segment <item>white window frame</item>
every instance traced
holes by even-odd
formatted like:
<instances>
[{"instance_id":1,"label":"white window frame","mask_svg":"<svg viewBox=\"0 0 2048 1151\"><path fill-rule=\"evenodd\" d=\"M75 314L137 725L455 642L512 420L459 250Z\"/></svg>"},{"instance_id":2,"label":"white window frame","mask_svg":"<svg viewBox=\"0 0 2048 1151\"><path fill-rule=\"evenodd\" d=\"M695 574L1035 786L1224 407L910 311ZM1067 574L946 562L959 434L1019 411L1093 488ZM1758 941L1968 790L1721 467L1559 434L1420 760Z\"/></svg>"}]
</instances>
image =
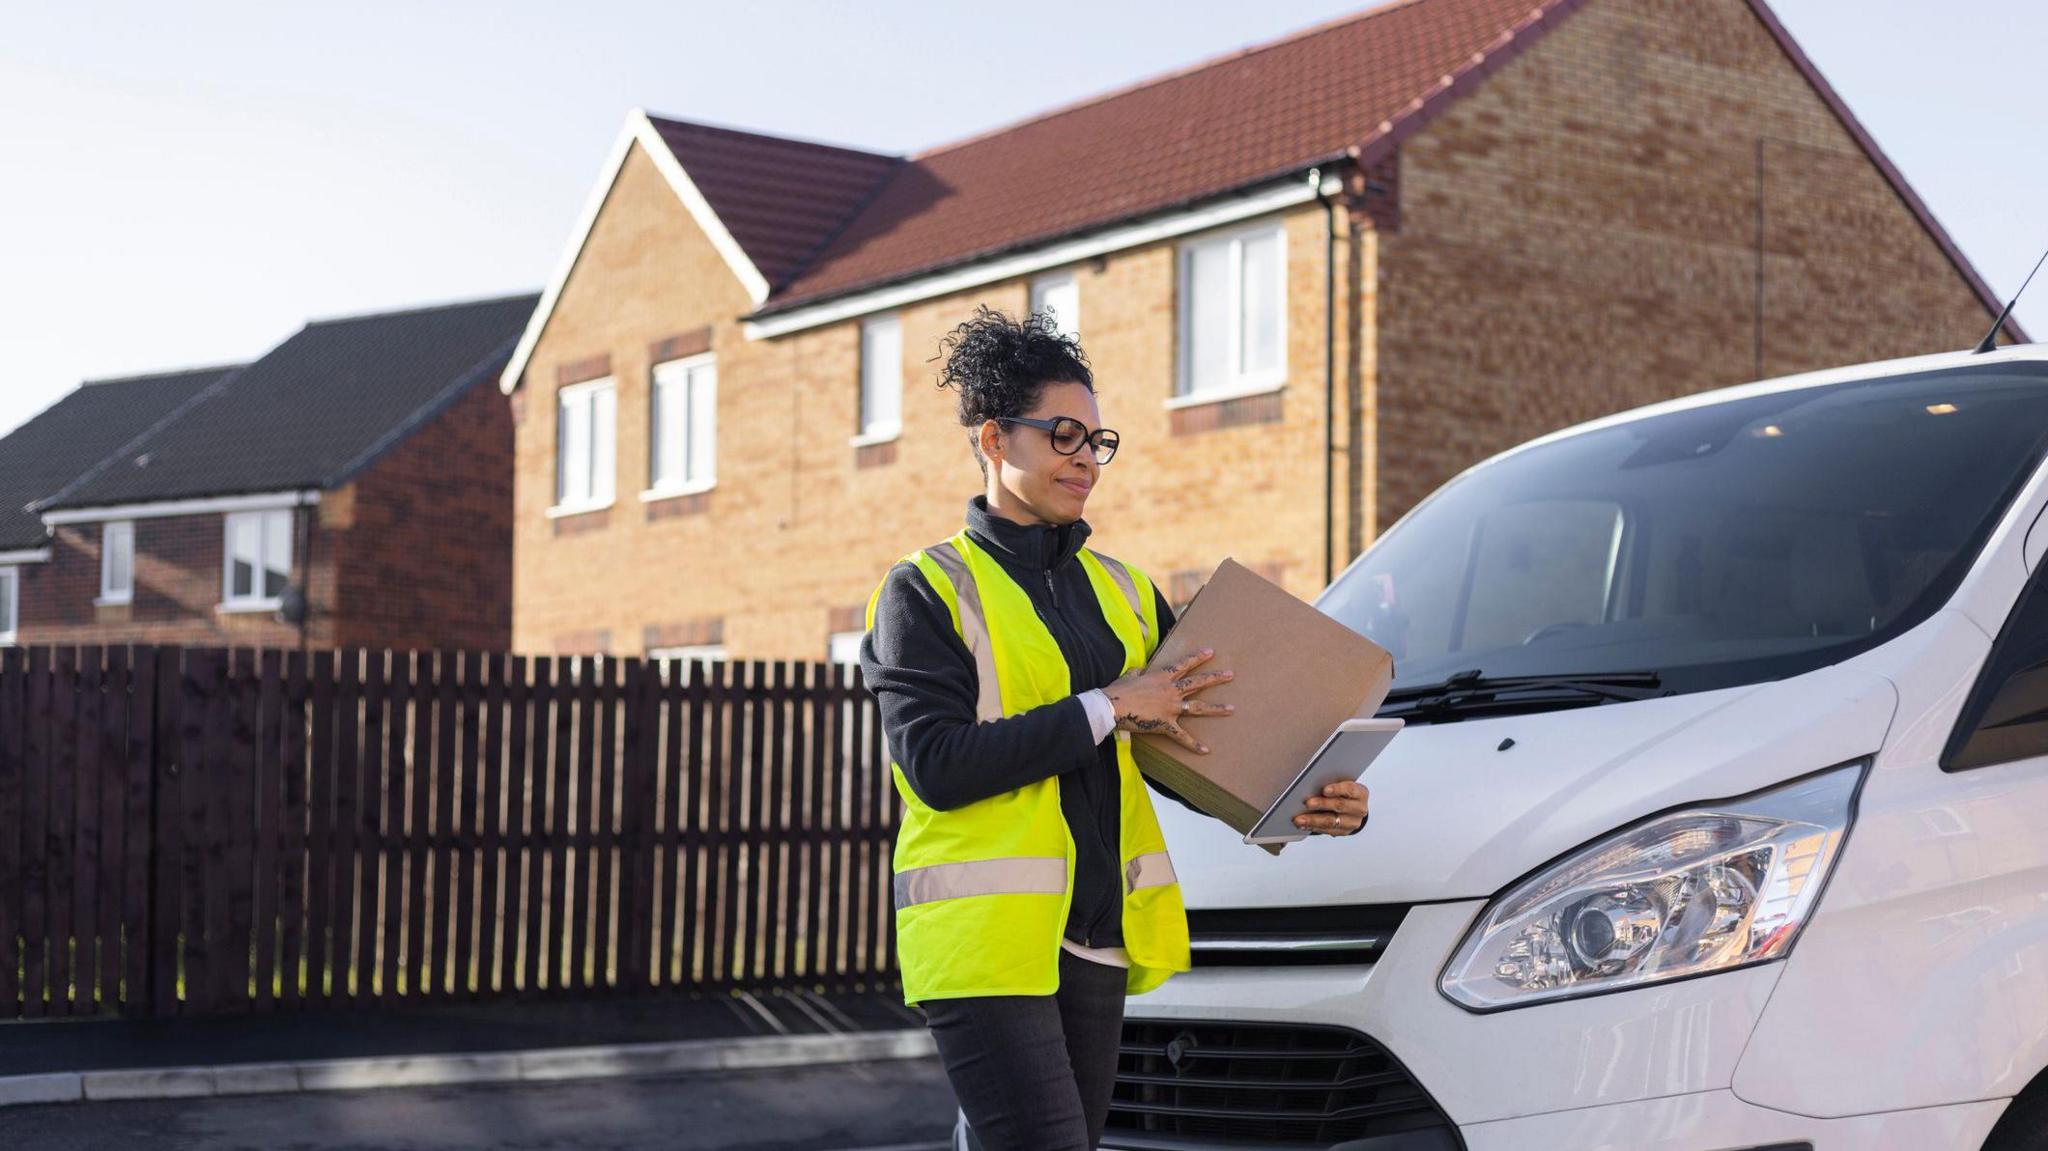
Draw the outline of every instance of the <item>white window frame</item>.
<instances>
[{"instance_id":1,"label":"white window frame","mask_svg":"<svg viewBox=\"0 0 2048 1151\"><path fill-rule=\"evenodd\" d=\"M1169 409L1279 391L1287 379L1288 354L1287 237L1283 220L1269 219L1252 224L1212 233L1184 242L1177 251L1177 290L1176 309L1177 345L1175 394L1165 402ZM1226 383L1198 391L1192 390L1192 270L1195 251L1228 244L1230 298L1225 312L1233 318L1226 340L1228 368ZM1272 368L1253 372L1243 371L1244 287L1242 256L1244 240L1271 235L1277 239L1274 283L1269 287L1276 293L1278 362Z\"/></svg>"},{"instance_id":2,"label":"white window frame","mask_svg":"<svg viewBox=\"0 0 2048 1151\"><path fill-rule=\"evenodd\" d=\"M102 524L100 558L100 589L95 604L108 605L129 604L132 600L134 579L135 535L133 520L112 520ZM127 566L125 585L116 586L114 582L114 560L117 540L125 547Z\"/></svg>"},{"instance_id":3,"label":"white window frame","mask_svg":"<svg viewBox=\"0 0 2048 1151\"><path fill-rule=\"evenodd\" d=\"M294 514L291 508L228 513L222 517L222 542L223 554L220 611L258 611L275 610L281 606L281 596L265 596L261 590L272 539L275 533L282 532L286 551L285 581L289 585L295 549ZM233 581L235 524L252 521L257 525L257 549L258 563L252 575L250 595L235 595Z\"/></svg>"},{"instance_id":4,"label":"white window frame","mask_svg":"<svg viewBox=\"0 0 2048 1151\"><path fill-rule=\"evenodd\" d=\"M827 663L855 665L859 663L859 650L866 634L866 629L851 631L833 632L828 635L827 648ZM842 658L841 645L850 643L852 659Z\"/></svg>"},{"instance_id":5,"label":"white window frame","mask_svg":"<svg viewBox=\"0 0 2048 1151\"><path fill-rule=\"evenodd\" d=\"M903 387L902 342L900 316L894 312L865 318L860 325L859 355L860 387L857 412L861 430L850 441L856 446L886 442L900 437ZM890 379L875 378L871 372L870 345L883 330L890 332L896 353L885 367ZM869 396L885 389L893 392L895 417L870 420L867 414L870 409Z\"/></svg>"},{"instance_id":6,"label":"white window frame","mask_svg":"<svg viewBox=\"0 0 2048 1151\"><path fill-rule=\"evenodd\" d=\"M547 510L550 517L598 510L611 506L616 496L617 452L617 393L613 377L604 377L561 387L555 395L554 480L555 503ZM565 408L574 403L586 404L588 412L586 419L589 441L585 446L589 468L588 491L578 499L565 499L564 466L561 431ZM611 395L612 424L608 438L601 436L596 412L599 393ZM609 461L599 460L601 442L610 444Z\"/></svg>"},{"instance_id":7,"label":"white window frame","mask_svg":"<svg viewBox=\"0 0 2048 1151\"><path fill-rule=\"evenodd\" d=\"M648 487L640 494L643 501L705 492L716 486L717 378L715 354L707 353L655 364L650 373ZM673 388L681 398L681 416L674 429L681 439L681 476L663 477L659 473L664 438L662 393ZM707 430L703 438L703 460L695 456L698 439L696 421L700 410L693 389L700 386L709 392Z\"/></svg>"},{"instance_id":8,"label":"white window frame","mask_svg":"<svg viewBox=\"0 0 2048 1151\"><path fill-rule=\"evenodd\" d=\"M14 644L17 640L21 582L20 570L16 565L0 566L0 582L10 586L7 601L8 610L0 619L0 644Z\"/></svg>"},{"instance_id":9,"label":"white window frame","mask_svg":"<svg viewBox=\"0 0 2048 1151\"><path fill-rule=\"evenodd\" d=\"M723 643L715 644L687 645L647 648L645 658L652 663L675 663L680 667L676 679L680 682L692 682L695 674L694 667L701 662L728 662L731 656Z\"/></svg>"},{"instance_id":10,"label":"white window frame","mask_svg":"<svg viewBox=\"0 0 2048 1151\"><path fill-rule=\"evenodd\" d=\"M1062 310L1056 301L1050 301L1055 309L1054 313L1060 333L1079 339L1080 330L1079 322L1080 310L1078 281L1071 268L1038 276L1030 285L1029 308L1034 313L1043 311L1048 305L1050 296L1064 291L1070 295L1070 303Z\"/></svg>"}]
</instances>

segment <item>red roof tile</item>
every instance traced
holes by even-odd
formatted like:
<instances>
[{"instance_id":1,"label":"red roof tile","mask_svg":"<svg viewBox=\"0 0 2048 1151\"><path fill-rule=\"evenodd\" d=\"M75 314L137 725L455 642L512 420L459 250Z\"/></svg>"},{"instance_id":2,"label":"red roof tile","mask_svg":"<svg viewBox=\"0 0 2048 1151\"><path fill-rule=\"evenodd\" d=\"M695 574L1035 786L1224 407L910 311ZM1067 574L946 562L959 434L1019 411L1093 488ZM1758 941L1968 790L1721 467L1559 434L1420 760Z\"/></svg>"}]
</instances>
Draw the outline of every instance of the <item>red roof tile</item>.
<instances>
[{"instance_id":1,"label":"red roof tile","mask_svg":"<svg viewBox=\"0 0 2048 1151\"><path fill-rule=\"evenodd\" d=\"M902 163L901 158L847 148L759 134L649 115L649 120L733 237L771 286L782 284L862 207L888 174Z\"/></svg>"},{"instance_id":2,"label":"red roof tile","mask_svg":"<svg viewBox=\"0 0 2048 1151\"><path fill-rule=\"evenodd\" d=\"M1568 15L1583 0L1396 0L1378 7L1105 94L924 153L904 158L650 117L726 227L771 286L764 316L1175 208L1289 175L1344 155L1371 161ZM1747 2L1992 312L2002 304L1782 27L1764 0Z\"/></svg>"},{"instance_id":3,"label":"red roof tile","mask_svg":"<svg viewBox=\"0 0 2048 1151\"><path fill-rule=\"evenodd\" d=\"M792 279L777 285L763 314L1202 199L1335 157L1406 115L1453 76L1510 42L1513 32L1566 0L1403 0L915 156L899 166L856 218Z\"/></svg>"}]
</instances>

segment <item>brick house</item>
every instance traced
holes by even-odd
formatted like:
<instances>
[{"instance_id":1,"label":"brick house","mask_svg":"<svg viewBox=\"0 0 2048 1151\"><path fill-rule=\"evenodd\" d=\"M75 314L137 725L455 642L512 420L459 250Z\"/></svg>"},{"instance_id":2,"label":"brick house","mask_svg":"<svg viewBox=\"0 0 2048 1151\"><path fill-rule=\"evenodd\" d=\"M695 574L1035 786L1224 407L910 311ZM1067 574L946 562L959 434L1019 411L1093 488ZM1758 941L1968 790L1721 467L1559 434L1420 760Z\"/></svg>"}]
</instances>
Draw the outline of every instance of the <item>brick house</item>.
<instances>
[{"instance_id":1,"label":"brick house","mask_svg":"<svg viewBox=\"0 0 2048 1151\"><path fill-rule=\"evenodd\" d=\"M16 642L24 600L45 604L54 593L48 578L53 550L47 526L26 504L63 487L240 365L87 382L0 439L0 643Z\"/></svg>"},{"instance_id":2,"label":"brick house","mask_svg":"<svg viewBox=\"0 0 2048 1151\"><path fill-rule=\"evenodd\" d=\"M0 521L20 571L16 640L25 643L141 642L198 645L505 649L510 640L511 423L504 398L492 386L537 298L529 295L311 323L252 364L222 371L86 385L0 442L0 506L24 509ZM56 448L63 431L98 420L91 439Z\"/></svg>"},{"instance_id":3,"label":"brick house","mask_svg":"<svg viewBox=\"0 0 2048 1151\"><path fill-rule=\"evenodd\" d=\"M890 156L632 113L502 381L516 422L513 644L519 650L816 658L854 651L864 600L892 559L954 530L979 478L947 395L931 389L938 338L981 302L1013 312L1045 305L1076 329L1096 369L1102 415L1125 445L1088 508L1103 548L1143 565L1183 600L1227 553L1307 596L1425 493L1480 457L1550 429L1661 398L1802 369L1969 346L1990 326L1999 303L1761 0L1411 0L1362 13L915 156Z\"/></svg>"}]
</instances>

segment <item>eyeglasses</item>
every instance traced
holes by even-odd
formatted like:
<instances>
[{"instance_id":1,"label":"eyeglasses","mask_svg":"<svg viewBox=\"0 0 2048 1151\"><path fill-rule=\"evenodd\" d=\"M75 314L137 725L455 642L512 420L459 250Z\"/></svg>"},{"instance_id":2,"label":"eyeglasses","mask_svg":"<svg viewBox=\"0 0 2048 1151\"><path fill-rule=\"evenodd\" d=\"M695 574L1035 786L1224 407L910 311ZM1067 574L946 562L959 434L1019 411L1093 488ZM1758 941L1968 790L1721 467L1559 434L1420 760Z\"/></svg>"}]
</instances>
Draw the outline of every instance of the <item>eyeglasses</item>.
<instances>
[{"instance_id":1,"label":"eyeglasses","mask_svg":"<svg viewBox=\"0 0 2048 1151\"><path fill-rule=\"evenodd\" d=\"M1063 416L1050 419L1041 419L1018 417L997 417L998 422L1017 424L1048 430L1053 449L1061 455L1075 455L1085 443L1091 445L1098 465L1106 465L1114 456L1119 445L1119 434L1113 430L1104 427L1091 433L1081 421Z\"/></svg>"}]
</instances>

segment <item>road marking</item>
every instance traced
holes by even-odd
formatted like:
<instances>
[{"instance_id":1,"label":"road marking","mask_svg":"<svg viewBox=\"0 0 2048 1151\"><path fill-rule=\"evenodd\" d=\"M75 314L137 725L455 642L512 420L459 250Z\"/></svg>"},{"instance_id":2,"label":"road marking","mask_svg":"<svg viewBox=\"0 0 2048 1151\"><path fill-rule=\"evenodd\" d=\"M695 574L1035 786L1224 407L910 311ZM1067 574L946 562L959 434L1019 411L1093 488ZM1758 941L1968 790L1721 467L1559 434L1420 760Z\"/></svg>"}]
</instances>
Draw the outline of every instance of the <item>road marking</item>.
<instances>
[{"instance_id":1,"label":"road marking","mask_svg":"<svg viewBox=\"0 0 2048 1151\"><path fill-rule=\"evenodd\" d=\"M863 1029L836 1005L822 996L807 989L798 989L797 996L815 1005L820 1009L831 1014L850 1032L857 1032Z\"/></svg>"},{"instance_id":2,"label":"road marking","mask_svg":"<svg viewBox=\"0 0 2048 1151\"><path fill-rule=\"evenodd\" d=\"M828 1020L800 995L790 997L788 1002L804 1013L826 1033L831 1034L844 1034L845 1032Z\"/></svg>"},{"instance_id":3,"label":"road marking","mask_svg":"<svg viewBox=\"0 0 2048 1151\"><path fill-rule=\"evenodd\" d=\"M788 1035L792 1034L789 1029L752 994L746 991L740 991L737 996L771 1026L777 1032L782 1035Z\"/></svg>"}]
</instances>

